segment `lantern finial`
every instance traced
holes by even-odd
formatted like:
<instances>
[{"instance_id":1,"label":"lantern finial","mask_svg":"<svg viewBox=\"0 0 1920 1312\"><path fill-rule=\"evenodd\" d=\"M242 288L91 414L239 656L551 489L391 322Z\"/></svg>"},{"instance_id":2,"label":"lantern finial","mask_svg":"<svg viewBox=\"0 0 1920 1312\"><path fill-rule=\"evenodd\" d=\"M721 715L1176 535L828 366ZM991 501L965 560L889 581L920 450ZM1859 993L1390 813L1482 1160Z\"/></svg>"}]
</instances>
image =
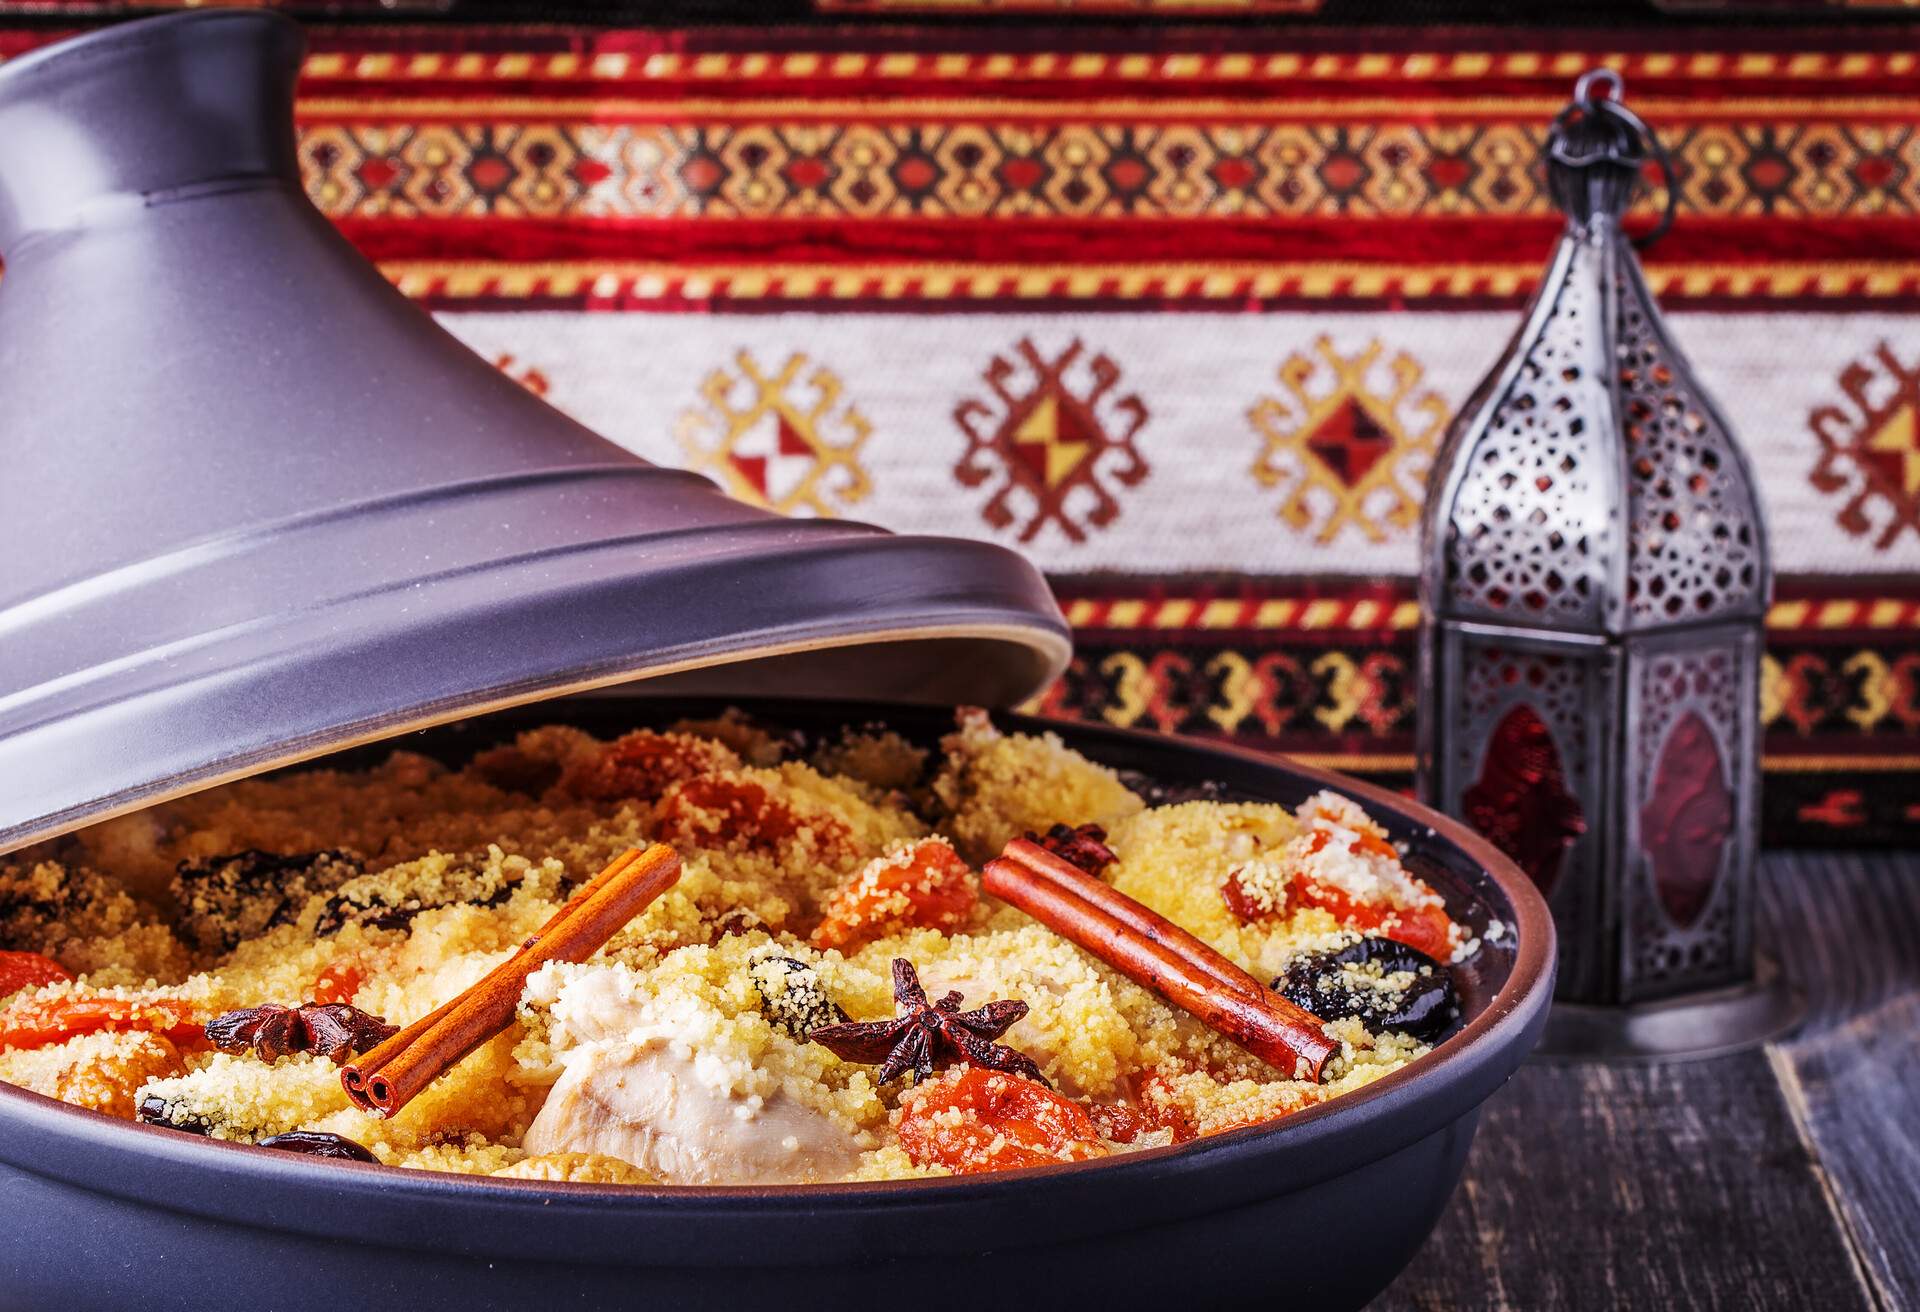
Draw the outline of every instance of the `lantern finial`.
<instances>
[{"instance_id":1,"label":"lantern finial","mask_svg":"<svg viewBox=\"0 0 1920 1312\"><path fill-rule=\"evenodd\" d=\"M1616 223L1629 207L1642 183L1644 166L1651 159L1664 175L1666 207L1654 230L1635 241L1643 248L1662 236L1673 220L1677 191L1671 160L1650 127L1623 104L1624 82L1619 72L1603 66L1586 72L1576 81L1572 100L1556 117L1549 132L1546 147L1548 189L1557 206L1577 225L1587 225L1600 215Z\"/></svg>"}]
</instances>

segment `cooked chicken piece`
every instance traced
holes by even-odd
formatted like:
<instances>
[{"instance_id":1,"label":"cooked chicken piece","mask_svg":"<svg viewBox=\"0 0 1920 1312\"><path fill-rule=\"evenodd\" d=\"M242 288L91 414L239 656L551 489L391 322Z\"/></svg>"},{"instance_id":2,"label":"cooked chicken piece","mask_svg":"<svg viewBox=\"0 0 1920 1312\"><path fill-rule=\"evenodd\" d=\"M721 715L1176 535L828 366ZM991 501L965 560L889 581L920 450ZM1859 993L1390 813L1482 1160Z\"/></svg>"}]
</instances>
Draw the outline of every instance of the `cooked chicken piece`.
<instances>
[{"instance_id":1,"label":"cooked chicken piece","mask_svg":"<svg viewBox=\"0 0 1920 1312\"><path fill-rule=\"evenodd\" d=\"M691 1058L677 1053L669 1040L654 1038L639 1043L603 1042L567 1054L565 1071L525 1136L524 1147L532 1154L591 1153L618 1158L673 1184L812 1183L840 1179L854 1167L860 1150L853 1134L826 1116L779 1092L770 1097L740 1096L702 1081Z\"/></svg>"},{"instance_id":2,"label":"cooked chicken piece","mask_svg":"<svg viewBox=\"0 0 1920 1312\"><path fill-rule=\"evenodd\" d=\"M701 1054L676 1038L685 1023L657 1013L633 996L623 971L606 969L584 973L568 982L554 1007L555 1039L564 1071L523 1140L529 1154L596 1153L621 1159L674 1185L773 1182L812 1183L839 1179L851 1171L862 1148L853 1129L800 1101L742 1062L738 1069L714 1053Z\"/></svg>"}]
</instances>

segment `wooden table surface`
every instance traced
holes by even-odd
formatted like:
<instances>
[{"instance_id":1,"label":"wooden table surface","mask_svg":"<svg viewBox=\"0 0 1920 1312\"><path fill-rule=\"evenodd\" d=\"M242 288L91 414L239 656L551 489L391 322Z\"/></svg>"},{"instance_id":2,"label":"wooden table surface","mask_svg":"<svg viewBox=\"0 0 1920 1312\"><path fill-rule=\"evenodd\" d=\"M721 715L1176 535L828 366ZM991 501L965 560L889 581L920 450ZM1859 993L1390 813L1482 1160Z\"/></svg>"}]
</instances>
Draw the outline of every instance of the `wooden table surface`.
<instances>
[{"instance_id":1,"label":"wooden table surface","mask_svg":"<svg viewBox=\"0 0 1920 1312\"><path fill-rule=\"evenodd\" d=\"M1808 995L1808 1021L1784 1042L1731 1057L1658 1066L1530 1063L1487 1104L1462 1184L1435 1234L1405 1273L1373 1306L1386 1310L1659 1308L1826 1310L1920 1308L1920 855L1790 853L1762 859L1761 944Z\"/></svg>"}]
</instances>

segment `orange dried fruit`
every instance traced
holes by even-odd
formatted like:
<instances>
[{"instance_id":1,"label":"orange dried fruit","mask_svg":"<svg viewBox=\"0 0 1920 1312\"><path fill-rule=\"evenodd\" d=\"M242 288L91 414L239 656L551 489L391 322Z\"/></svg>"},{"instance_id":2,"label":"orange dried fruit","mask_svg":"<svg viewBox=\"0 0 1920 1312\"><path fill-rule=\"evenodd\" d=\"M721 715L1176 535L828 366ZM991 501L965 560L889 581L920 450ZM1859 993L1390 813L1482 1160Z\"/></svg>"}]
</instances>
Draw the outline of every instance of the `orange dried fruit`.
<instances>
[{"instance_id":1,"label":"orange dried fruit","mask_svg":"<svg viewBox=\"0 0 1920 1312\"><path fill-rule=\"evenodd\" d=\"M943 1167L959 1175L1094 1159L1109 1152L1087 1112L1069 1099L1022 1076L965 1065L914 1088L902 1097L897 1122L900 1145L917 1165Z\"/></svg>"},{"instance_id":2,"label":"orange dried fruit","mask_svg":"<svg viewBox=\"0 0 1920 1312\"><path fill-rule=\"evenodd\" d=\"M662 798L656 816L656 839L672 845L759 851L777 855L809 830L823 851L843 846L849 840L845 825L830 817L802 817L793 806L753 780L724 775L704 775L673 786Z\"/></svg>"},{"instance_id":3,"label":"orange dried fruit","mask_svg":"<svg viewBox=\"0 0 1920 1312\"><path fill-rule=\"evenodd\" d=\"M54 960L39 953L24 951L0 951L0 998L4 998L23 989L53 983L68 982L73 976Z\"/></svg>"},{"instance_id":4,"label":"orange dried fruit","mask_svg":"<svg viewBox=\"0 0 1920 1312\"><path fill-rule=\"evenodd\" d=\"M612 801L631 799L650 803L658 801L671 787L705 774L740 768L740 758L722 743L686 734L638 730L605 745L599 753L569 769L562 778L563 790L585 800Z\"/></svg>"},{"instance_id":5,"label":"orange dried fruit","mask_svg":"<svg viewBox=\"0 0 1920 1312\"><path fill-rule=\"evenodd\" d=\"M979 903L978 883L973 871L945 840L930 837L869 862L835 893L819 926L809 938L815 948L849 951L905 928L922 927L951 931L964 927Z\"/></svg>"},{"instance_id":6,"label":"orange dried fruit","mask_svg":"<svg viewBox=\"0 0 1920 1312\"><path fill-rule=\"evenodd\" d=\"M74 1054L53 1072L49 1087L37 1090L62 1101L128 1120L136 1119L136 1091L148 1081L176 1076L184 1072L186 1064L178 1048L166 1038L154 1033L134 1033L107 1041L112 1045L104 1050Z\"/></svg>"},{"instance_id":7,"label":"orange dried fruit","mask_svg":"<svg viewBox=\"0 0 1920 1312\"><path fill-rule=\"evenodd\" d=\"M312 991L312 1001L317 1004L343 1003L349 1005L370 976L365 961L350 955L335 961L324 968L316 976Z\"/></svg>"},{"instance_id":8,"label":"orange dried fruit","mask_svg":"<svg viewBox=\"0 0 1920 1312\"><path fill-rule=\"evenodd\" d=\"M80 1035L105 1031L148 1031L178 1042L204 1044L205 1018L200 1009L182 999L147 997L115 998L89 995L61 994L50 996L25 996L0 1010L0 1049L41 1047Z\"/></svg>"}]
</instances>

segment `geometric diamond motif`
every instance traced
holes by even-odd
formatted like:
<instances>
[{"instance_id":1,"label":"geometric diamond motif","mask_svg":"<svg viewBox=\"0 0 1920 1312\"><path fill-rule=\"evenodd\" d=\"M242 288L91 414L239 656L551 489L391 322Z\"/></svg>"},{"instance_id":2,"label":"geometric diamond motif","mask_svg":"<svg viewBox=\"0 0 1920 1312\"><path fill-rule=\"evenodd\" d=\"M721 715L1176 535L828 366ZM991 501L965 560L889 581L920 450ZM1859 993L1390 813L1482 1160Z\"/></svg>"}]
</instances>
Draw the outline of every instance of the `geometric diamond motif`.
<instances>
[{"instance_id":1,"label":"geometric diamond motif","mask_svg":"<svg viewBox=\"0 0 1920 1312\"><path fill-rule=\"evenodd\" d=\"M674 430L692 468L716 475L731 496L787 514L811 514L828 518L870 494L872 480L856 458L871 434L871 426L855 405L842 405L844 389L840 379L825 367L813 367L802 386L798 381L809 360L803 353L792 354L778 373L768 376L744 348L736 356L737 373L716 369L701 386L706 408L690 408L681 415Z\"/></svg>"},{"instance_id":2,"label":"geometric diamond motif","mask_svg":"<svg viewBox=\"0 0 1920 1312\"><path fill-rule=\"evenodd\" d=\"M1055 523L1072 542L1084 542L1088 528L1103 528L1117 518L1120 508L1111 485L1133 488L1146 478L1150 467L1133 442L1149 415L1138 395L1111 396L1122 375L1118 365L1102 352L1082 361L1083 345L1077 338L1051 360L1042 356L1029 338L1017 342L1014 359L996 354L983 374L995 400L964 399L953 415L968 444L953 473L961 485L972 489L998 477L999 485L979 513L990 526L1005 529L1024 516L1018 540L1031 541L1046 523Z\"/></svg>"},{"instance_id":3,"label":"geometric diamond motif","mask_svg":"<svg viewBox=\"0 0 1920 1312\"><path fill-rule=\"evenodd\" d=\"M1906 528L1920 533L1920 406L1920 364L1910 368L1900 362L1889 344L1882 342L1871 359L1850 363L1839 376L1839 388L1852 404L1852 412L1837 405L1818 408L1809 417L1809 424L1822 449L1809 481L1818 491L1847 494L1848 499L1835 516L1842 530L1859 538L1877 532L1873 548L1885 551Z\"/></svg>"},{"instance_id":4,"label":"geometric diamond motif","mask_svg":"<svg viewBox=\"0 0 1920 1312\"><path fill-rule=\"evenodd\" d=\"M1264 487L1291 486L1280 507L1280 517L1297 530L1312 530L1320 543L1331 543L1349 523L1375 543L1385 541L1389 528L1410 532L1417 519L1423 494L1421 481L1450 413L1444 400L1432 390L1415 395L1424 371L1404 352L1387 362L1384 382L1370 378L1385 349L1377 339L1351 358L1340 355L1325 335L1315 343L1316 358L1295 354L1280 365L1279 376L1289 395L1261 398L1247 415L1263 445L1250 471Z\"/></svg>"}]
</instances>

